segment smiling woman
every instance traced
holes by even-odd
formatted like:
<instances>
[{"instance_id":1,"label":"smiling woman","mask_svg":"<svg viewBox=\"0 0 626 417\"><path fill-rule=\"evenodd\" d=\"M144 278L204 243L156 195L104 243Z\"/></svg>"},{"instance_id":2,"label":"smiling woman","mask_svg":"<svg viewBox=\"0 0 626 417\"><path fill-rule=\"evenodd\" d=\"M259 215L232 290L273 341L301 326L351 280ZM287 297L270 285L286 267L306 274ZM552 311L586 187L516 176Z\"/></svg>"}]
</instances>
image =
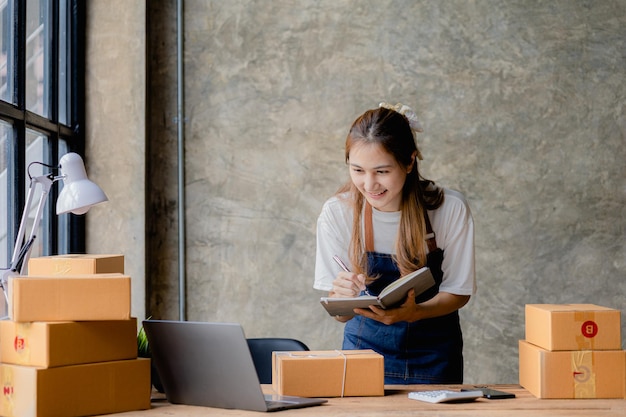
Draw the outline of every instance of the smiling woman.
<instances>
[{"instance_id":1,"label":"smiling woman","mask_svg":"<svg viewBox=\"0 0 626 417\"><path fill-rule=\"evenodd\" d=\"M360 142L352 146L349 154L350 176L353 184L366 199L370 205L380 211L389 212L399 211L402 201L402 192L407 174L411 172L412 166L406 167L400 165L391 154L385 151L381 144Z\"/></svg>"},{"instance_id":2,"label":"smiling woman","mask_svg":"<svg viewBox=\"0 0 626 417\"><path fill-rule=\"evenodd\" d=\"M421 155L416 144L414 131L422 131L414 112L407 106L382 104L379 108L367 111L354 122L346 139L345 156L351 179L338 193L326 202L318 219L315 289L329 291L329 297L353 297L366 293L378 295L381 290L402 276L427 265L437 284L417 297L412 289L400 307L384 309L374 306L354 310L356 315L335 317L345 323L343 349L373 349L385 357L385 384L461 383L463 379L462 339L458 313L475 291L473 229L473 220L467 203L460 193L438 187L420 175L417 165ZM341 268L333 262L334 257L349 259L351 265Z\"/></svg>"}]
</instances>

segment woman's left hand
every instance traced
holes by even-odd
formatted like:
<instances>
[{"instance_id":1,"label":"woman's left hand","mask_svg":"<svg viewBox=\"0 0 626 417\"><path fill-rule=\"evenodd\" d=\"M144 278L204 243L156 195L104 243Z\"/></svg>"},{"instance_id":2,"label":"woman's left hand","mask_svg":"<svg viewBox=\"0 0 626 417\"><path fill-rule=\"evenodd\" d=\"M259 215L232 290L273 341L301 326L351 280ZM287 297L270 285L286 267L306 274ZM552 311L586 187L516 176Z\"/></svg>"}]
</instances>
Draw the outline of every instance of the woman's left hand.
<instances>
[{"instance_id":1,"label":"woman's left hand","mask_svg":"<svg viewBox=\"0 0 626 417\"><path fill-rule=\"evenodd\" d=\"M355 313L380 322L387 325L393 324L402 321L412 322L417 320L420 305L415 303L415 292L412 288L408 293L405 302L397 308L389 309L383 309L373 304L369 309L354 309Z\"/></svg>"},{"instance_id":2,"label":"woman's left hand","mask_svg":"<svg viewBox=\"0 0 626 417\"><path fill-rule=\"evenodd\" d=\"M368 309L354 309L355 313L382 323L388 325L396 323L401 321L412 322L423 319L442 316L453 312L464 306L470 299L470 295L458 295L445 292L440 292L431 299L423 303L417 304L415 301L415 293L412 288L408 293L405 301L401 306L391 309L383 309L373 305Z\"/></svg>"}]
</instances>

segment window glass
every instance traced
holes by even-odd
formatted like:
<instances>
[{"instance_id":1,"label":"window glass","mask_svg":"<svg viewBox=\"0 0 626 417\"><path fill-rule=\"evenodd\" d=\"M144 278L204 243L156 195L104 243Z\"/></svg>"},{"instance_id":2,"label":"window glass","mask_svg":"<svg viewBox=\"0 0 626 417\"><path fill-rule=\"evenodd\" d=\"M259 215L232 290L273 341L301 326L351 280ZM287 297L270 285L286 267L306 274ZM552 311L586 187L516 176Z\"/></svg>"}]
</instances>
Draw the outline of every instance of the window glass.
<instances>
[{"instance_id":1,"label":"window glass","mask_svg":"<svg viewBox=\"0 0 626 417\"><path fill-rule=\"evenodd\" d=\"M8 123L0 120L0 201L6 202L9 201L8 189L9 181L8 169L10 168L9 153L9 144L11 143L12 129ZM9 266L10 256L8 251L10 246L8 242L8 220L9 216L7 204L0 204L0 268L4 268Z\"/></svg>"},{"instance_id":2,"label":"window glass","mask_svg":"<svg viewBox=\"0 0 626 417\"><path fill-rule=\"evenodd\" d=\"M27 1L26 18L26 109L45 117L49 117L49 110L48 101L50 85L49 64L50 49L48 20L49 1L43 0L37 1Z\"/></svg>"},{"instance_id":3,"label":"window glass","mask_svg":"<svg viewBox=\"0 0 626 417\"><path fill-rule=\"evenodd\" d=\"M29 201L25 201L31 188L31 179L50 174L57 175L58 158L70 150L81 149L82 138L75 129L66 129L76 123L80 125L84 116L80 110L72 114L77 105L83 106L83 60L72 47L81 40L86 5L83 0L0 0L0 268L10 263L22 213L26 209L25 223L22 229L22 238L29 239L36 219L40 215L31 256L43 256L55 253L68 253L70 249L84 251L84 223L71 214L55 215L56 198L63 185L63 180L50 184L45 176L34 183ZM46 204L38 214L37 210L42 194L42 180L48 191Z\"/></svg>"},{"instance_id":4,"label":"window glass","mask_svg":"<svg viewBox=\"0 0 626 417\"><path fill-rule=\"evenodd\" d=\"M13 89L13 67L11 64L13 60L13 56L14 38L12 21L13 7L13 0L0 0L0 89L0 99L14 104Z\"/></svg>"},{"instance_id":5,"label":"window glass","mask_svg":"<svg viewBox=\"0 0 626 417\"><path fill-rule=\"evenodd\" d=\"M58 105L58 112L59 122L68 126L71 125L71 60L72 49L70 31L70 8L67 1L61 0L59 6L59 45L58 49L59 53L58 78L59 76ZM60 152L59 155L65 154Z\"/></svg>"},{"instance_id":6,"label":"window glass","mask_svg":"<svg viewBox=\"0 0 626 417\"><path fill-rule=\"evenodd\" d=\"M25 243L32 231L38 205L42 196L42 185L29 182L31 178L38 177L52 172L51 168L47 167L41 164L50 164L46 157L47 153L47 142L46 137L35 131L31 130L26 130L26 156L27 176L26 193L27 195L32 184L32 198L30 206L27 213L28 218L24 232L26 234ZM44 244L47 240L47 229L44 221L41 220L35 233L36 239L35 239L30 257L45 256ZM45 206L41 214L41 219L48 218ZM50 204L49 201L45 204Z\"/></svg>"}]
</instances>

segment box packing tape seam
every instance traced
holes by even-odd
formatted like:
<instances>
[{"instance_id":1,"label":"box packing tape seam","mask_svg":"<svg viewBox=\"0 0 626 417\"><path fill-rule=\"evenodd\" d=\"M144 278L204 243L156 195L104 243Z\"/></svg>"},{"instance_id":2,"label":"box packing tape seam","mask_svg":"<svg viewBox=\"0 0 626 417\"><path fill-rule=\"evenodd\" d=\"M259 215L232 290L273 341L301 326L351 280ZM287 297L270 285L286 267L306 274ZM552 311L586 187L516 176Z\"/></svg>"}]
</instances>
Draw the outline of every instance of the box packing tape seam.
<instances>
[{"instance_id":1,"label":"box packing tape seam","mask_svg":"<svg viewBox=\"0 0 626 417\"><path fill-rule=\"evenodd\" d=\"M574 398L596 398L596 378L594 368L593 351L573 351L571 355L572 373L574 377Z\"/></svg>"},{"instance_id":2,"label":"box packing tape seam","mask_svg":"<svg viewBox=\"0 0 626 417\"><path fill-rule=\"evenodd\" d=\"M589 349L589 343L592 349L595 344L594 341L595 341L594 337L597 330L597 325L594 312L590 311L574 311L574 320L576 323L580 323L579 333L575 337L578 350L582 350Z\"/></svg>"},{"instance_id":3,"label":"box packing tape seam","mask_svg":"<svg viewBox=\"0 0 626 417\"><path fill-rule=\"evenodd\" d=\"M345 397L344 396L345 390L345 386L347 370L347 355L343 352L339 350L334 350L334 353L314 354L288 352L275 352L276 356L286 356L292 358L330 358L343 357L343 370L341 390L341 398ZM278 367L278 361L276 361L276 367Z\"/></svg>"}]
</instances>

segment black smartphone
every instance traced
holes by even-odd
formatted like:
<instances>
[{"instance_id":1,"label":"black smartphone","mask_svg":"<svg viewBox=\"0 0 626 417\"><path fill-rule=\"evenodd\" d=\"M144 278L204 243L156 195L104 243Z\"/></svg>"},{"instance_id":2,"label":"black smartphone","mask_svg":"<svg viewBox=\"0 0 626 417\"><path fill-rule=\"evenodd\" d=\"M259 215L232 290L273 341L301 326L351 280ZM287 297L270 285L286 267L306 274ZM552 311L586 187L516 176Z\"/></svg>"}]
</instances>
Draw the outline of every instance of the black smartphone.
<instances>
[{"instance_id":1,"label":"black smartphone","mask_svg":"<svg viewBox=\"0 0 626 417\"><path fill-rule=\"evenodd\" d=\"M476 387L478 388L467 389L463 389L460 391L468 391L479 390L483 392L483 397L489 399L500 399L515 398L515 395L516 394L488 388Z\"/></svg>"}]
</instances>

